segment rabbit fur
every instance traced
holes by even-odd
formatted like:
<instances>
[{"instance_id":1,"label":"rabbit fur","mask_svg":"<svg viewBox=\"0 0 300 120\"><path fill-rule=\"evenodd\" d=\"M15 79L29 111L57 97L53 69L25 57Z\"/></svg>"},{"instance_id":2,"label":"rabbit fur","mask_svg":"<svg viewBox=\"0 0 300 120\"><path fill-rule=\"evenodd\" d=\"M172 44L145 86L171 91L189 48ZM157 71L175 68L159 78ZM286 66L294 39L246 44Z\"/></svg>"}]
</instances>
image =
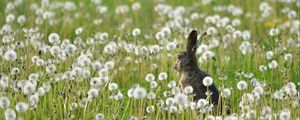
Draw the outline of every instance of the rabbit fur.
<instances>
[{"instance_id":1,"label":"rabbit fur","mask_svg":"<svg viewBox=\"0 0 300 120\"><path fill-rule=\"evenodd\" d=\"M194 101L198 101L200 99L206 99L207 95L206 94L208 90L211 94L210 97L210 101L214 106L218 105L219 101L219 92L214 83L210 86L208 87L204 86L203 81L203 79L207 76L209 76L206 72L202 70L198 67L197 60L195 53L197 48L197 40L198 34L196 30L194 30L189 34L186 49L186 51L182 52L179 54L175 63L174 68L177 71L181 74L180 83L181 90L188 86L192 86L194 95L193 99Z\"/></svg>"}]
</instances>

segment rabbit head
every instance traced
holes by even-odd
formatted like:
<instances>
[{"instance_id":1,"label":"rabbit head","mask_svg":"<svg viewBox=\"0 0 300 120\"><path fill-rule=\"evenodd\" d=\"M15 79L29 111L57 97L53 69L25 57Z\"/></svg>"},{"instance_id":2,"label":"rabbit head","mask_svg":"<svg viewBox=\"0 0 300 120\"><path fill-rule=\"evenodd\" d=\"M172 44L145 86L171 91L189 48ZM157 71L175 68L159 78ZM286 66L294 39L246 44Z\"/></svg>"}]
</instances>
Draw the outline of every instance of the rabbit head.
<instances>
[{"instance_id":1,"label":"rabbit head","mask_svg":"<svg viewBox=\"0 0 300 120\"><path fill-rule=\"evenodd\" d=\"M193 70L194 69L198 69L197 61L195 53L197 48L197 38L198 34L196 30L193 30L189 35L187 41L186 51L180 53L177 57L177 59L174 66L174 69L180 72L185 71Z\"/></svg>"}]
</instances>

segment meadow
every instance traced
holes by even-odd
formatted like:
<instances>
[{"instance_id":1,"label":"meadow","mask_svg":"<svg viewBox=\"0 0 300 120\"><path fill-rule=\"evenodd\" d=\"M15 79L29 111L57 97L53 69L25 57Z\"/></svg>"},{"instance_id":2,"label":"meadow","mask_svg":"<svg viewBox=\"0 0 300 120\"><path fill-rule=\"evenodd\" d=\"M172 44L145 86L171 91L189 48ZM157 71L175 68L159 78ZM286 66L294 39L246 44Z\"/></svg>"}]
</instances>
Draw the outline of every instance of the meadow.
<instances>
[{"instance_id":1,"label":"meadow","mask_svg":"<svg viewBox=\"0 0 300 120\"><path fill-rule=\"evenodd\" d=\"M85 120L139 120L143 119L156 120L191 120L195 119L216 120L300 120L300 0L156 0L15 0L0 0L0 120L68 120L72 119ZM203 99L196 101L192 100L192 88L179 89L180 74L173 67L178 54L185 50L188 35L193 29L201 33L207 32L207 36L198 45L196 52L199 67L208 73L219 90L220 97L230 110L231 114L222 113L217 115L212 114L212 106L209 100Z\"/></svg>"}]
</instances>

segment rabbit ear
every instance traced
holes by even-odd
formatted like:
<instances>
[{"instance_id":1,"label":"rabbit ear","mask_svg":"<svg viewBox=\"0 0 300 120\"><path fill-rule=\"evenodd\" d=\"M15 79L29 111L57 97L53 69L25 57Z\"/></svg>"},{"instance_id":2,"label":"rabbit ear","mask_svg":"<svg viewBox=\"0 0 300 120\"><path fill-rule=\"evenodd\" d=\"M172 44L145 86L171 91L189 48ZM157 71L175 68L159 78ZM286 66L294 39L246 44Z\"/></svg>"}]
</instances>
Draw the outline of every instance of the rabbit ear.
<instances>
[{"instance_id":1,"label":"rabbit ear","mask_svg":"<svg viewBox=\"0 0 300 120\"><path fill-rule=\"evenodd\" d=\"M194 30L189 34L188 39L187 48L186 46L187 53L191 54L189 55L194 55L196 50L197 44L197 38L198 34L196 30Z\"/></svg>"}]
</instances>

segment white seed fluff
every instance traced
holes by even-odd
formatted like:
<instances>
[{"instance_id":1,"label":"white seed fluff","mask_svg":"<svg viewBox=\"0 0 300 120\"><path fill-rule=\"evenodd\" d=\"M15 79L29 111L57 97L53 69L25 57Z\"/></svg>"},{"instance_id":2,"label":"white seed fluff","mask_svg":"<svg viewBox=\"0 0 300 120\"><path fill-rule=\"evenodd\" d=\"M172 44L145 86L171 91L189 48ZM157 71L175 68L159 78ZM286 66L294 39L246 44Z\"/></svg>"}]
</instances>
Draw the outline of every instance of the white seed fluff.
<instances>
[{"instance_id":1,"label":"white seed fluff","mask_svg":"<svg viewBox=\"0 0 300 120\"><path fill-rule=\"evenodd\" d=\"M188 104L188 96L186 94L182 93L177 93L174 97L176 103L178 104L185 105L187 102Z\"/></svg>"},{"instance_id":2,"label":"white seed fluff","mask_svg":"<svg viewBox=\"0 0 300 120\"><path fill-rule=\"evenodd\" d=\"M247 83L244 81L239 81L237 85L237 87L239 90L243 90L247 88Z\"/></svg>"},{"instance_id":3,"label":"white seed fluff","mask_svg":"<svg viewBox=\"0 0 300 120\"><path fill-rule=\"evenodd\" d=\"M18 102L15 107L16 111L20 112L24 112L28 110L28 104L24 102Z\"/></svg>"},{"instance_id":4,"label":"white seed fluff","mask_svg":"<svg viewBox=\"0 0 300 120\"><path fill-rule=\"evenodd\" d=\"M208 86L212 85L213 83L213 79L210 77L208 76L204 78L203 81L203 85Z\"/></svg>"},{"instance_id":5,"label":"white seed fluff","mask_svg":"<svg viewBox=\"0 0 300 120\"><path fill-rule=\"evenodd\" d=\"M168 76L167 73L163 72L159 74L158 79L161 80L166 80Z\"/></svg>"},{"instance_id":6,"label":"white seed fluff","mask_svg":"<svg viewBox=\"0 0 300 120\"><path fill-rule=\"evenodd\" d=\"M133 97L136 99L142 99L146 97L147 93L146 89L142 87L138 87L134 89L133 93Z\"/></svg>"},{"instance_id":7,"label":"white seed fluff","mask_svg":"<svg viewBox=\"0 0 300 120\"><path fill-rule=\"evenodd\" d=\"M15 51L11 50L10 50L6 52L5 51L4 57L6 60L11 61L15 61L17 59L17 55Z\"/></svg>"}]
</instances>

